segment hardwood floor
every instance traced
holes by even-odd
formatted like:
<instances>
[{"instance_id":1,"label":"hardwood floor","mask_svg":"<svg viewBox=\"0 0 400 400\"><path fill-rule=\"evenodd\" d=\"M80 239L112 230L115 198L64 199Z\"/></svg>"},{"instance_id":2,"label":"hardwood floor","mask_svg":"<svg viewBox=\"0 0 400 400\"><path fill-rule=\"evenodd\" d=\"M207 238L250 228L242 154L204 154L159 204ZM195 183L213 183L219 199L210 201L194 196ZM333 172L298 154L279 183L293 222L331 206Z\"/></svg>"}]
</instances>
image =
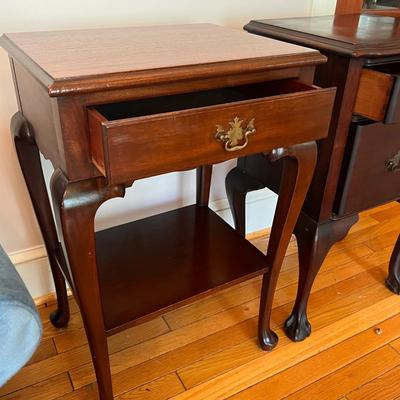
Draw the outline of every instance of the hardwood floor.
<instances>
[{"instance_id":1,"label":"hardwood floor","mask_svg":"<svg viewBox=\"0 0 400 400\"><path fill-rule=\"evenodd\" d=\"M280 338L279 346L271 353L263 353L255 342L260 285L260 277L246 282L109 338L114 390L117 400L162 400L171 398L175 400L263 400L284 399L391 400L400 399L400 297L391 293L383 284L391 251L400 230L400 205L395 202L362 214L359 223L354 226L345 240L335 245L326 260L316 281L310 301L309 316L313 326L313 335L302 343L292 343L283 333L282 324L289 314L296 291L297 271L296 242L291 242L279 282L274 305L273 321ZM40 309L44 327L42 343L30 363L0 391L0 400L11 399L48 400L57 399L70 400L97 399L94 373L79 312L75 303L71 300L72 317L68 328L59 330L52 327L47 318L54 305L48 304ZM251 239L258 248L266 249L267 235Z\"/></svg>"}]
</instances>

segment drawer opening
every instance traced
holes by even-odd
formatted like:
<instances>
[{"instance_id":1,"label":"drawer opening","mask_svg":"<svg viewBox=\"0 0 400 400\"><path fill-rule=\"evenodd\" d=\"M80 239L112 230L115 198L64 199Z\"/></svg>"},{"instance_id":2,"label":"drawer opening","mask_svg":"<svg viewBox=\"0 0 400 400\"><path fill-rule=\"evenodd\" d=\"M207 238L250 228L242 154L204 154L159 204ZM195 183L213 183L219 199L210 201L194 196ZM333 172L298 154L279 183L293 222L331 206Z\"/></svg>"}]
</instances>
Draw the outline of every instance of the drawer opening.
<instances>
[{"instance_id":1,"label":"drawer opening","mask_svg":"<svg viewBox=\"0 0 400 400\"><path fill-rule=\"evenodd\" d=\"M294 80L284 80L226 88L210 90L198 92L143 99L125 102L99 105L93 107L98 111L109 121L152 115L216 105L233 102L255 99L284 94L314 90L315 88Z\"/></svg>"},{"instance_id":2,"label":"drawer opening","mask_svg":"<svg viewBox=\"0 0 400 400\"><path fill-rule=\"evenodd\" d=\"M369 69L384 73L388 74L392 74L397 75L395 74L400 74L400 63L391 63L393 64L389 64L374 66L370 68Z\"/></svg>"},{"instance_id":3,"label":"drawer opening","mask_svg":"<svg viewBox=\"0 0 400 400\"><path fill-rule=\"evenodd\" d=\"M215 164L229 159L266 151L282 146L286 142L300 143L326 136L330 121L335 89L331 88L324 89L291 80L282 80L273 82L233 87L186 94L182 94L88 107L88 123L92 161L95 166L110 183L125 182L172 171L178 171L196 168L200 159L203 164ZM237 141L235 150L226 149L229 145L226 134L221 136L221 132L229 132Z\"/></svg>"}]
</instances>

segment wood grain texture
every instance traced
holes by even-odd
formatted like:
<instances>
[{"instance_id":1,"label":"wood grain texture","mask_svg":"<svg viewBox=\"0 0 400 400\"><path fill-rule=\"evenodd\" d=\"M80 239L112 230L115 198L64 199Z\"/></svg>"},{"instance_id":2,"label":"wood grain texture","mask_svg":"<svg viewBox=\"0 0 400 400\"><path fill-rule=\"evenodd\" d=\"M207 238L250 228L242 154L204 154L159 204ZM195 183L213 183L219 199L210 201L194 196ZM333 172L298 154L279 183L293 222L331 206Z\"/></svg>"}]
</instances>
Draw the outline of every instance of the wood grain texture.
<instances>
[{"instance_id":1,"label":"wood grain texture","mask_svg":"<svg viewBox=\"0 0 400 400\"><path fill-rule=\"evenodd\" d=\"M368 304L366 298L370 301L378 301L384 299L386 295L384 287L377 291L373 285L376 283L376 279L371 279L371 275L379 273L382 279L384 277L382 271L371 271L367 274L360 274L354 279L350 279L331 286L326 289L317 291L313 297L313 305L310 309L310 316L313 320L315 329L318 330L329 325L334 320L338 320L352 314L355 311ZM264 356L259 351L253 340L247 340L239 345L216 353L177 371L186 387L190 389L196 386L222 374L232 369ZM285 315L288 309L287 305L274 308L273 317L273 321L278 321L281 314ZM280 344L284 346L290 343L287 337L283 337ZM321 314L320 310L323 304L330 304L325 306L326 312ZM359 281L354 286L354 280Z\"/></svg>"},{"instance_id":2,"label":"wood grain texture","mask_svg":"<svg viewBox=\"0 0 400 400\"><path fill-rule=\"evenodd\" d=\"M354 107L354 113L367 117L375 121L383 121L386 113L387 106L389 102L391 92L394 80L393 76L381 72L368 69L363 69L361 75L356 99Z\"/></svg>"},{"instance_id":3,"label":"wood grain texture","mask_svg":"<svg viewBox=\"0 0 400 400\"><path fill-rule=\"evenodd\" d=\"M15 78L18 83L18 91L20 99L20 110L28 121L33 132L40 132L40 135L34 135L36 143L40 149L45 158L55 162L60 159L60 151L55 127L53 117L52 102L47 93L37 80L31 75L19 63L14 62L14 68ZM32 98L36 99L32 103Z\"/></svg>"},{"instance_id":4,"label":"wood grain texture","mask_svg":"<svg viewBox=\"0 0 400 400\"><path fill-rule=\"evenodd\" d=\"M249 32L318 49L328 56L328 62L316 68L315 83L320 86L334 86L338 88L328 139L319 141L319 156L316 171L296 231L299 240L300 268L299 293L293 312L287 320L286 333L296 340L302 340L311 333L311 327L306 316L307 297L314 278L332 242L341 240L350 226L355 222L359 211L399 197L399 185L391 180L395 177L389 174L380 151L388 152L388 148L396 148L397 144L392 137L383 139L378 133L367 145L353 149L362 162L356 163L358 157L349 157L355 137L349 133L360 79L370 75L362 67L397 60L400 52L400 39L397 19L355 14L331 16L252 21L245 28ZM390 102L386 114L386 106L390 94L390 85L381 84L378 80L369 79L369 83L361 82L360 96L355 110L381 121L388 114L387 122L396 122L396 101ZM255 156L241 158L242 172L242 182L247 181L243 177L249 170L247 183L242 183L242 191L237 191L229 203L234 205L234 215L244 216L243 209L238 203L244 204L244 193L265 186L276 191L272 177L280 177L280 170L271 168L265 161L263 178L254 172L256 164L262 170ZM393 262L386 284L395 292L399 292L398 262ZM354 181L354 190L347 184L355 171L363 171ZM340 5L357 6L358 1L344 2ZM365 191L365 181L370 181L371 190ZM397 99L397 92L393 89L391 98ZM391 81L392 77L388 75L378 75ZM367 138L362 134L363 144ZM378 104L373 108L375 99ZM376 153L377 161L373 162ZM393 73L389 68L386 72Z\"/></svg>"},{"instance_id":5,"label":"wood grain texture","mask_svg":"<svg viewBox=\"0 0 400 400\"><path fill-rule=\"evenodd\" d=\"M185 55L189 61L193 56L192 65L176 66L172 67L84 76L75 78L54 80L34 61L22 50L3 36L2 43L11 56L15 82L21 110L28 118L38 144L43 152L52 162L55 169L61 169L71 182L99 176L102 166L93 162L87 132L87 106L108 103L185 93L237 85L291 78L311 81L315 64L325 62L325 57L315 51L306 50L305 53L270 56L274 51L269 52L269 46L256 39L262 46L266 46L265 57L259 57L210 63L196 64L197 51ZM222 38L232 35L231 41L236 43L236 35L253 43L254 39L242 32L204 24L200 30L204 35L195 35L199 41L204 41L203 52L210 51L209 57L213 58L217 53L212 46L208 49L208 35L205 33L210 27L215 46L221 45L216 38L220 33ZM118 64L118 57L107 57L104 52L105 47L97 43L101 55L90 66L98 65L99 60L109 59L107 66ZM142 57L148 60L157 59L158 53L152 52L153 41L144 46ZM128 58L132 64L144 62L136 55L137 45L133 46L134 56ZM61 65L70 61L60 51L55 58ZM112 50L125 56L125 47L110 46ZM78 51L86 52L87 46L79 44L77 51L71 50L74 54ZM118 30L122 41L126 39L122 30ZM153 28L140 28L148 31L152 38ZM55 54L60 50L53 49L50 53ZM142 43L142 38L135 38L138 42ZM61 96L50 100L49 96ZM40 99L34 103L33 98ZM88 58L85 53L84 60ZM96 148L101 151L101 147Z\"/></svg>"},{"instance_id":6,"label":"wood grain texture","mask_svg":"<svg viewBox=\"0 0 400 400\"><path fill-rule=\"evenodd\" d=\"M182 388L174 377L177 370L183 376L196 378L204 390L210 385L211 393L229 385L227 379L236 370L234 387L241 380L240 389L233 390L231 400L263 400L268 392L269 398L277 400L295 393L325 380L336 389L345 380L346 395L349 400L376 399L372 394L380 393L383 400L394 400L398 384L396 356L384 347L390 344L395 351L400 351L400 320L398 298L383 287L382 281L391 250L390 242L382 242L383 247L374 250L365 245L381 235L398 229L399 203L392 204L361 214L360 222L353 227L347 239L334 245L323 266L315 284L310 302L310 316L314 322L315 336L302 344L293 344L285 338L280 327L281 344L274 353L264 354L258 349L255 342L260 278L241 284L172 312L169 317L172 324L182 316L182 326L173 327L172 332L165 332L159 337L135 344L135 338L141 342L142 332L135 328L130 331L131 339L123 346L122 338L112 362L115 397L138 398L165 400L173 395L179 399ZM69 344L62 354L54 355L25 367L14 379L0 390L0 398L26 399L98 400L93 374L77 381L77 368L83 373L90 361L88 346L82 344L79 335L75 347L73 333L82 329L82 325L73 325L61 331L65 335L71 335ZM281 315L288 314L294 297L296 282L296 255L291 247L285 260L276 295L273 321L283 321ZM70 372L76 390L63 393L62 375ZM202 398L194 386L188 392L190 399ZM264 252L268 241L260 238L254 240ZM209 303L212 314L201 316L202 309L206 310ZM394 368L386 371L384 355ZM254 380L255 386L248 384L248 377L259 374ZM382 335L376 335L374 327L381 327ZM76 313L76 306L72 307L72 317ZM266 366L271 366L270 373L265 372ZM41 312L45 319L49 310ZM355 384L366 385L357 389ZM212 394L204 399L215 398ZM55 341L63 335L54 337Z\"/></svg>"},{"instance_id":7,"label":"wood grain texture","mask_svg":"<svg viewBox=\"0 0 400 400\"><path fill-rule=\"evenodd\" d=\"M195 298L200 298L217 290L251 278L265 272L269 266L265 256L240 236L226 223L208 208L192 205L102 231L96 233L99 281L103 298L103 311L107 333L112 334L133 323L149 319L189 302ZM158 243L157 252L154 252L154 243ZM168 241L164 235L168 231ZM154 276L160 276L158 280L154 280ZM131 243L137 244L132 248Z\"/></svg>"},{"instance_id":8,"label":"wood grain texture","mask_svg":"<svg viewBox=\"0 0 400 400\"><path fill-rule=\"evenodd\" d=\"M163 318L159 317L131 328L112 336L108 339L108 343L110 354L120 351L127 347L135 345L168 332L169 328ZM79 347L87 343L86 335L81 323L75 328L69 329L65 332L53 337L54 342L58 353L63 353L77 347Z\"/></svg>"},{"instance_id":9,"label":"wood grain texture","mask_svg":"<svg viewBox=\"0 0 400 400\"><path fill-rule=\"evenodd\" d=\"M364 384L376 376L384 373L392 369L400 364L400 354L398 353L389 346L385 346L365 356L347 366L303 389L286 398L289 400L303 400L313 398L317 398L323 400L338 398L347 393ZM340 381L340 385L336 384Z\"/></svg>"},{"instance_id":10,"label":"wood grain texture","mask_svg":"<svg viewBox=\"0 0 400 400\"><path fill-rule=\"evenodd\" d=\"M317 158L317 146L315 142L310 142L283 149L273 151L270 157L273 162L278 162L282 159L283 165L282 179L269 242L266 256L270 269L264 274L263 278L260 302L259 324L258 331L258 340L264 350L270 350L274 348L278 342L278 338L275 332L271 331L271 316L274 296L281 267L290 239L301 211L301 209L312 179Z\"/></svg>"},{"instance_id":11,"label":"wood grain texture","mask_svg":"<svg viewBox=\"0 0 400 400\"><path fill-rule=\"evenodd\" d=\"M56 348L53 340L51 339L43 339L43 337L39 346L34 354L27 364L27 365L34 364L41 361L49 358L57 354ZM47 318L47 314L44 318L43 319Z\"/></svg>"},{"instance_id":12,"label":"wood grain texture","mask_svg":"<svg viewBox=\"0 0 400 400\"><path fill-rule=\"evenodd\" d=\"M398 399L400 392L399 388L398 381L400 374L400 367L398 366L380 376L379 376L374 379L351 392L346 396L348 400L373 400L377 399L382 400L391 400Z\"/></svg>"},{"instance_id":13,"label":"wood grain texture","mask_svg":"<svg viewBox=\"0 0 400 400\"><path fill-rule=\"evenodd\" d=\"M353 57L379 57L399 54L400 46L400 32L397 28L398 19L383 16L366 14L349 14L345 15L292 18L273 20L254 20L244 27L250 32L263 35L268 32L270 37L277 39L285 40L311 47ZM355 3L350 0L347 3Z\"/></svg>"},{"instance_id":14,"label":"wood grain texture","mask_svg":"<svg viewBox=\"0 0 400 400\"><path fill-rule=\"evenodd\" d=\"M140 387L117 397L117 400L163 400L169 398L182 392L184 392L185 389L181 382L176 374L169 374L153 381Z\"/></svg>"},{"instance_id":15,"label":"wood grain texture","mask_svg":"<svg viewBox=\"0 0 400 400\"><path fill-rule=\"evenodd\" d=\"M231 335L231 331L235 321L238 323L249 318L256 318L259 300L256 298L254 301L250 301L209 317L164 336L135 347L127 349L111 357L112 368L115 373L122 371L124 367L129 368L137 365L151 358L158 357L164 355L167 357L167 353L173 353L176 349L176 344L173 340L174 335L179 335L181 345L186 345L194 341L198 341L203 339L205 334L211 335L219 329L227 329L227 334ZM86 365L71 371L71 374L75 387L79 387L94 380L93 368L89 365ZM342 305L346 305L345 309L339 312L346 315L360 308L360 304L356 300L360 293L354 293L352 297L347 300L343 300ZM378 300L390 295L382 285L376 294L367 288L370 298L364 297L365 304L372 299ZM343 280L349 278L350 268L347 272L343 269L331 278L328 282L332 284L336 280ZM274 311L273 321L279 319L283 320L285 315L290 311L281 306L280 310ZM366 268L382 263L381 258L376 258L370 263L366 263L371 257L362 260L363 265L366 264ZM350 290L345 284L331 290L341 293L345 293ZM288 301L284 291L277 294L278 301L284 304ZM321 290L319 297L321 300L321 304L325 304L328 299L324 297L326 290ZM256 355L262 355L259 350L254 341L252 341ZM337 315L334 307L332 311L324 320L328 320L332 316L332 312ZM318 288L322 289L328 285L326 282ZM386 252L385 257L387 261L390 252ZM360 280L361 285L366 284L366 280ZM222 343L216 349L221 350ZM383 274L381 271L381 279L383 279Z\"/></svg>"},{"instance_id":16,"label":"wood grain texture","mask_svg":"<svg viewBox=\"0 0 400 400\"><path fill-rule=\"evenodd\" d=\"M322 173L318 174L319 178L316 182L324 182L322 185L323 188L321 200L321 204L316 207L320 208L319 221L325 221L331 218L340 175L339 174L342 164L346 146L348 141L349 128L353 114L353 109L357 91L362 64L361 59L351 58L344 62L345 68L340 70L340 73L333 78L340 87L339 91L340 95L336 98L337 102L334 108L328 139L327 141L320 142L321 146L321 162L317 168L321 167ZM328 74L338 68L344 60L341 56L336 57L332 56L332 62L328 70L322 69L317 79L320 82L330 82ZM324 156L330 162L323 162ZM310 192L317 186L315 184Z\"/></svg>"},{"instance_id":17,"label":"wood grain texture","mask_svg":"<svg viewBox=\"0 0 400 400\"><path fill-rule=\"evenodd\" d=\"M40 158L40 153L35 140L35 136L29 124L20 111L13 115L10 125L10 128L19 162L30 197L45 245L49 263L57 295L57 309L51 313L50 318L53 325L59 328L64 327L68 324L70 314L66 283L67 279L71 285L70 275L66 265L65 258L59 242L51 208Z\"/></svg>"},{"instance_id":18,"label":"wood grain texture","mask_svg":"<svg viewBox=\"0 0 400 400\"><path fill-rule=\"evenodd\" d=\"M171 334L125 350L112 357L112 365L115 365L115 371L120 371L117 382L121 390L127 385L127 381L138 380L137 374L142 370L138 364L147 365L146 374L152 375L158 372L151 369L156 367L160 369L160 364L171 368L179 362L183 363L183 356L185 360L200 357L207 348L205 341L206 336L211 346L208 351L220 350L224 347L229 345L228 336L232 341L238 340L237 333L241 338L254 334L256 325L255 316L257 315L258 299L243 303L238 297L237 306L231 307L227 304L228 309L211 316L203 319L199 316L186 327L174 332L180 337L180 343L175 343L173 339L176 335ZM375 257L371 257L370 253L351 251L347 248L343 253L332 252L332 257L328 257L325 270L321 275L321 282L317 281L316 290L323 289L336 282L350 278L356 272L351 260L358 259L362 268L371 268L375 265L381 264L389 258L389 250L381 255L377 253ZM283 278L278 286L282 290L277 292L276 305L284 304L294 297L296 280L295 271L297 262L294 258L291 263L284 266L285 269L293 265L291 272L291 279ZM71 371L75 387L79 387L94 380L93 369L89 364ZM347 285L332 288L333 293L351 293ZM326 290L321 290L320 297L322 306L328 300L325 296ZM291 289L292 296L288 296L285 286L292 282ZM254 319L245 327L240 322L252 317ZM221 295L219 299L221 303L225 303L226 295ZM156 360L143 363L149 357ZM217 346L211 344L219 338ZM365 280L360 280L361 285L366 284ZM258 348L254 345L255 351L260 354ZM176 348L177 344L187 347ZM380 293L386 293L382 286ZM126 368L125 372L121 369L121 365ZM184 307L190 311L191 306ZM350 302L354 303L354 295ZM352 306L357 308L357 302ZM198 307L194 306L193 312ZM118 394L118 385L116 389Z\"/></svg>"},{"instance_id":19,"label":"wood grain texture","mask_svg":"<svg viewBox=\"0 0 400 400\"><path fill-rule=\"evenodd\" d=\"M283 204L283 212L278 212L271 229L270 251L266 257L225 224L225 229L219 229L216 215L202 205L207 202L211 174L198 180L198 205L188 209L199 209L193 213L177 210L173 211L172 225L165 221L165 215L137 222L141 226L132 234L132 224L112 229L112 234L94 232L95 214L102 203L115 197L123 197L126 188L137 178L207 165L234 158L235 154L227 154L219 147L219 156L215 158L212 147L205 146L203 153L197 153L192 139L201 143L200 131L209 126L195 119L208 116L214 126L220 117L231 117L231 112L254 109L257 119L273 108L258 111L254 101L242 105L236 98L229 97L220 102L221 107L203 115L204 109L195 104L191 113L184 107L187 119L165 117L171 110L164 110L164 120L155 114L118 116L101 111L109 120L88 139L87 106L100 103L123 112L121 101L156 95L164 84L179 94L195 92L194 97L202 97L195 89L203 79L208 90L222 85L214 78L222 76L229 87L236 86L239 82L258 83L267 71L281 78L288 74L310 82L314 66L326 60L318 51L301 48L249 36L241 32L206 24L201 25L33 34L19 34L3 37L2 44L29 75L41 83L47 96L61 96L50 101L59 154L53 162L55 169L51 181L53 208L68 265L64 261L60 249L56 260L65 274L79 305L96 375L100 400L112 400L113 394L107 336L141 321L161 314L188 301L267 271L266 260L271 264L271 279L264 280L261 303L260 333L269 331L269 319L276 281L292 229L314 168L315 150L314 139L324 137L327 129L334 89L306 88L326 96L325 102L308 99L311 107L318 108L318 116L305 112L296 120L288 118L290 98L282 99L280 95L291 94L279 86L271 103L287 112L281 117L289 123L278 125L279 141L264 149L265 137L261 137L260 145L249 149L253 152L267 151L279 146L279 158L293 161L278 204ZM116 373L137 365L132 362L130 351L122 350L112 355L112 372ZM92 379L92 365L75 364L81 383ZM126 150L132 134L148 147L131 145L130 149L138 147L139 153L127 155ZM135 362L146 362L153 350L143 347L143 352L137 352ZM109 170L121 167L121 175L106 173L107 179L98 176L97 168ZM99 132L114 140L102 154ZM155 251L150 239L156 229L159 235L152 239L163 245L160 252ZM140 170L139 154L145 153L150 161ZM297 127L308 127L307 132L289 130L290 122ZM167 148L168 143L179 156L175 163ZM65 326L65 319L51 319L58 327ZM172 244L166 240L163 228L175 239ZM261 127L266 129L279 116L271 112L270 124ZM133 88L144 86L147 90L133 94ZM104 159L92 164L90 149L95 157ZM17 92L19 81L29 80L16 74ZM140 130L135 124L141 117L144 124ZM175 135L161 126L166 122ZM33 177L27 184L32 186L38 183ZM117 244L115 238L132 240ZM162 170L156 162L161 159L165 166ZM44 183L39 181L39 190L44 191ZM192 136L186 134L188 127L192 127ZM170 98L160 100L167 105ZM57 335L50 331L49 339ZM167 342L163 352L172 344ZM125 146L114 149L125 141ZM303 121L316 121L307 125ZM307 179L302 180L303 170Z\"/></svg>"},{"instance_id":20,"label":"wood grain texture","mask_svg":"<svg viewBox=\"0 0 400 400\"><path fill-rule=\"evenodd\" d=\"M204 163L213 164L232 158L232 153L226 151L222 143L215 139L217 124L227 129L235 117L239 117L245 129L250 120L254 119L257 132L249 137L249 146L234 154L238 156L260 152L266 152L289 143L294 144L322 138L327 135L335 93L335 89L318 89L294 82L290 85L284 82L281 87L273 88L278 93L289 93L235 102L235 96L248 97L238 88L228 95L226 104L191 108L190 99L184 97L181 101L190 102L185 110L158 113L154 115L145 115L129 118L142 104L130 104L120 105L133 110L122 114L118 111L115 120L105 121L104 116L99 113L102 109L89 109L88 115L91 134L92 155L95 163L111 183L119 183L172 171L195 168L200 158ZM103 113L112 119L114 112L103 107ZM266 85L265 96L271 91ZM220 96L221 92L215 91L214 97ZM186 133L190 126L190 136ZM169 105L174 99L167 100Z\"/></svg>"},{"instance_id":21,"label":"wood grain texture","mask_svg":"<svg viewBox=\"0 0 400 400\"><path fill-rule=\"evenodd\" d=\"M384 330L384 334L379 336L374 333L373 329L366 330L333 347L310 358L243 391L231 397L230 400L263 400L266 392L270 400L278 400L297 392L299 388L306 387L348 365L367 354L378 349L383 346L388 344L398 333L400 318L397 316L380 324L380 327ZM335 382L338 383L338 380L335 375ZM347 395L349 400L353 399ZM359 376L365 376L360 373ZM371 400L377 398L371 397ZM382 390L382 386L378 387ZM361 397L356 400L361 400Z\"/></svg>"},{"instance_id":22,"label":"wood grain texture","mask_svg":"<svg viewBox=\"0 0 400 400\"><path fill-rule=\"evenodd\" d=\"M7 400L15 399L44 400L54 400L59 398L65 394L73 392L73 388L67 373L64 373L43 381L42 381L34 385L25 388L15 392L9 394L2 397L2 399Z\"/></svg>"},{"instance_id":23,"label":"wood grain texture","mask_svg":"<svg viewBox=\"0 0 400 400\"><path fill-rule=\"evenodd\" d=\"M293 66L323 62L324 58L313 50L272 40L266 41L246 35L240 31L209 24L194 24L147 27L62 31L6 34L2 38L1 43L6 50L37 75L53 96L69 92L86 91L90 88L90 79L97 77L103 79L103 89L120 86L122 76L132 84L142 81L144 77L150 78L149 74L142 73L151 71L151 80L161 79L178 80L193 74L193 71L201 71L205 76L220 75L238 68L251 69L271 69L272 65L284 64L290 61ZM221 69L207 68L225 62L226 68L221 65ZM66 88L74 82L76 88Z\"/></svg>"},{"instance_id":24,"label":"wood grain texture","mask_svg":"<svg viewBox=\"0 0 400 400\"><path fill-rule=\"evenodd\" d=\"M335 12L336 15L351 14L358 14L361 12L363 4L363 0L337 0Z\"/></svg>"},{"instance_id":25,"label":"wood grain texture","mask_svg":"<svg viewBox=\"0 0 400 400\"><path fill-rule=\"evenodd\" d=\"M201 399L214 400L222 398L226 398L264 379L293 365L297 362L301 361L329 348L365 329L382 321L382 315L388 316L388 312L392 316L397 313L393 310L394 302L400 305L400 299L392 296L386 299L379 301L373 305L340 320L339 323L326 326L318 331L314 332L313 341L305 341L301 343L291 344L287 346L281 346L280 353L280 357L274 355L277 353L270 353L268 356L260 357L197 386L173 398L175 400L181 400L185 399L197 400ZM295 360L292 354L296 347L301 354Z\"/></svg>"}]
</instances>

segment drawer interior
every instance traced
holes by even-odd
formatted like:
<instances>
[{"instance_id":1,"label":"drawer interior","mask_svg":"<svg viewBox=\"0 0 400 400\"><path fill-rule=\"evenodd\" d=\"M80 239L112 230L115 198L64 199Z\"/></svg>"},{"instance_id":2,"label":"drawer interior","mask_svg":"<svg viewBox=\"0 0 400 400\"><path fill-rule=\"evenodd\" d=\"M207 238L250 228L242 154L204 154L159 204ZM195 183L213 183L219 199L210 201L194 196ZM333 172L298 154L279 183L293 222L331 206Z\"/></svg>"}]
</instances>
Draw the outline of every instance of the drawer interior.
<instances>
[{"instance_id":1,"label":"drawer interior","mask_svg":"<svg viewBox=\"0 0 400 400\"><path fill-rule=\"evenodd\" d=\"M96 105L94 108L98 111L109 121L119 120L129 118L145 116L190 109L248 100L290 93L314 90L315 88L297 81L290 80L277 81L210 90L193 93L189 93L144 99L110 104Z\"/></svg>"},{"instance_id":2,"label":"drawer interior","mask_svg":"<svg viewBox=\"0 0 400 400\"><path fill-rule=\"evenodd\" d=\"M389 63L387 64L374 66L372 69L380 72L394 75L399 74L400 74L400 63L398 62L396 63Z\"/></svg>"}]
</instances>

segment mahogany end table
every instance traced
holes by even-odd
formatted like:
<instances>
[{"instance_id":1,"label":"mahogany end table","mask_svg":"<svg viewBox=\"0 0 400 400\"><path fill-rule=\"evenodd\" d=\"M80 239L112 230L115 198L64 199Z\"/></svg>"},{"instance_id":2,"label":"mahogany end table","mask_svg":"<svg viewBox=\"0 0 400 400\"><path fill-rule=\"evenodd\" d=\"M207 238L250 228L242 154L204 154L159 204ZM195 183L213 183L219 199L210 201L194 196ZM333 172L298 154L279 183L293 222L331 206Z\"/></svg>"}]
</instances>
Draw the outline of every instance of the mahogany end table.
<instances>
[{"instance_id":1,"label":"mahogany end table","mask_svg":"<svg viewBox=\"0 0 400 400\"><path fill-rule=\"evenodd\" d=\"M277 279L284 255L313 174L316 158L316 140L327 136L335 89L322 89L312 85L315 66L327 60L317 51L208 24L8 34L2 37L1 44L9 53L20 110L13 117L11 126L20 163L46 246L57 290L58 310L50 316L54 325L61 328L68 323L69 315L65 278L70 285L81 312L91 352L101 400L111 400L113 396L107 341L108 336L200 297L257 275L264 274L260 304L259 337L262 348L269 351L277 344L277 336L270 328L271 307ZM212 165L226 160L256 153L273 160L283 160L283 178L267 255L263 254L208 208ZM139 179L174 171L188 170L197 168L197 195L193 205L95 233L94 222L97 208L108 199L124 196L125 189ZM39 151L52 162L55 170L51 180L51 193L55 215L53 219L40 164Z\"/></svg>"}]
</instances>

